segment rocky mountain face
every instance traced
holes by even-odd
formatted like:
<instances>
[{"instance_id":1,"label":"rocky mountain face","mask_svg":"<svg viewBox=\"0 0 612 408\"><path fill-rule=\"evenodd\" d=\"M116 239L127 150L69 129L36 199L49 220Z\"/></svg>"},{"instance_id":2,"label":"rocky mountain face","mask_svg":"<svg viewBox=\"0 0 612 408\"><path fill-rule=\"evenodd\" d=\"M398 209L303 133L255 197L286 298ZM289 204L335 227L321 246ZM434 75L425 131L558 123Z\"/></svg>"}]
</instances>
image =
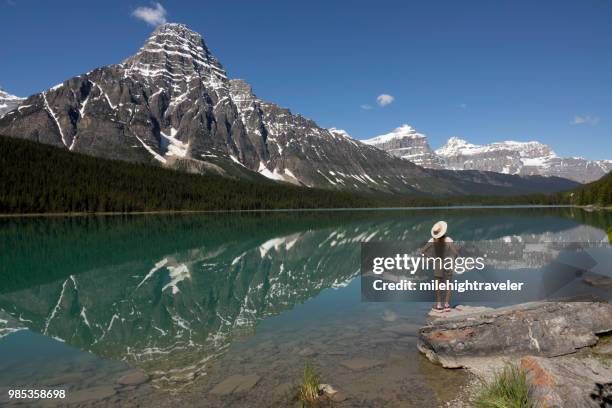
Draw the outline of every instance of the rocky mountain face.
<instances>
[{"instance_id":1,"label":"rocky mountain face","mask_svg":"<svg viewBox=\"0 0 612 408\"><path fill-rule=\"evenodd\" d=\"M612 160L588 160L579 157L569 158L558 157L554 151L547 145L535 141L529 142L521 142L509 141L494 143L487 145L473 145L462 139L453 137L440 149L436 150L436 154L442 158L446 168L458 170L469 169L491 171L509 174L553 176L566 178L582 183L586 183L599 179L612 170Z\"/></svg>"},{"instance_id":2,"label":"rocky mountain face","mask_svg":"<svg viewBox=\"0 0 612 408\"><path fill-rule=\"evenodd\" d=\"M535 175L561 177L581 183L586 183L599 179L612 170L612 160L588 160L579 157L569 158L560 157L548 146L537 141L527 142L506 141L483 145L476 145L456 137L451 137L444 146L434 151L429 146L426 135L417 132L414 128L405 124L389 133L362 141L365 143L382 149L393 155L410 161L426 168L456 170L474 170L526 176Z\"/></svg>"},{"instance_id":3,"label":"rocky mountain face","mask_svg":"<svg viewBox=\"0 0 612 408\"><path fill-rule=\"evenodd\" d=\"M10 111L18 107L22 103L25 98L21 98L10 94L0 88L0 119L5 114Z\"/></svg>"},{"instance_id":4,"label":"rocky mountain face","mask_svg":"<svg viewBox=\"0 0 612 408\"><path fill-rule=\"evenodd\" d=\"M247 83L240 80L230 80L220 62L213 56L200 35L179 24L165 24L158 27L136 54L119 64L102 67L70 79L43 92L30 96L19 109L13 109L0 119L0 134L54 145L76 152L113 159L151 163L197 173L214 173L230 177L265 178L307 186L369 192L428 194L514 194L545 190L555 191L574 187L563 180L545 180L528 177L500 177L493 173L469 172L438 172L420 167L368 144L364 144L337 130L321 128L313 121L256 97ZM434 157L421 163L434 167Z\"/></svg>"},{"instance_id":5,"label":"rocky mountain face","mask_svg":"<svg viewBox=\"0 0 612 408\"><path fill-rule=\"evenodd\" d=\"M414 128L405 124L386 134L362 141L363 143L374 146L380 149L384 150L393 155L410 161L418 165L429 168L444 168L444 164L441 158L435 154L429 145L425 135L417 132Z\"/></svg>"}]
</instances>

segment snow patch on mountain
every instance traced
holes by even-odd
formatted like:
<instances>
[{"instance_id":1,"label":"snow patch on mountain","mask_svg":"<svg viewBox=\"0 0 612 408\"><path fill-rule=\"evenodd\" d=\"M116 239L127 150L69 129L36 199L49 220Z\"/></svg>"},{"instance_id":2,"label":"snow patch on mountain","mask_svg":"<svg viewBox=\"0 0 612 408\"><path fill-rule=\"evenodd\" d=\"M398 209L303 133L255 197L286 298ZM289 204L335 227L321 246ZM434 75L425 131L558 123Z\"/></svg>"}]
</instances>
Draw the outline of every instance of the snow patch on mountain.
<instances>
[{"instance_id":1,"label":"snow patch on mountain","mask_svg":"<svg viewBox=\"0 0 612 408\"><path fill-rule=\"evenodd\" d=\"M411 126L407 124L404 124L389 133L385 134L366 140L362 140L363 143L382 149L393 155L410 161L420 166L431 168L442 168L442 162L433 151L429 145L425 134L419 133Z\"/></svg>"},{"instance_id":2,"label":"snow patch on mountain","mask_svg":"<svg viewBox=\"0 0 612 408\"><path fill-rule=\"evenodd\" d=\"M0 117L3 117L5 114L21 105L25 99L8 93L1 88L0 89Z\"/></svg>"},{"instance_id":3,"label":"snow patch on mountain","mask_svg":"<svg viewBox=\"0 0 612 408\"><path fill-rule=\"evenodd\" d=\"M472 144L463 139L456 137L451 137L447 143L434 153L443 159L445 168L455 170L480 170L491 171L509 174L528 175L557 176L584 183L590 182L600 178L612 170L612 161L608 160L591 161L580 157L566 158L560 157L548 145L535 141L526 142L510 141L498 142L485 145Z\"/></svg>"},{"instance_id":4,"label":"snow patch on mountain","mask_svg":"<svg viewBox=\"0 0 612 408\"><path fill-rule=\"evenodd\" d=\"M584 183L590 182L600 178L612 170L612 160L589 160L579 157L565 158L559 157L551 147L538 141L521 142L512 140L482 145L473 144L464 139L457 137L451 137L446 144L434 151L429 147L426 135L418 132L409 125L405 124L386 134L362 141L363 143L377 147L391 154L428 168L456 170L477 170L524 176L529 175L556 176Z\"/></svg>"}]
</instances>

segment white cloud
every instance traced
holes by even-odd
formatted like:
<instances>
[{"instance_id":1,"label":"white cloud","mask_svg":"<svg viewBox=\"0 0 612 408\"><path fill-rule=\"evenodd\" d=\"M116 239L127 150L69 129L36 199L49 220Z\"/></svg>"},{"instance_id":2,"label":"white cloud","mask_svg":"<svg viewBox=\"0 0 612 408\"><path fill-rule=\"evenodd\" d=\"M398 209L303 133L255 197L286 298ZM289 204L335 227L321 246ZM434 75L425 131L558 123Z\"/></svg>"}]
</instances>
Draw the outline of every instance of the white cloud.
<instances>
[{"instance_id":1,"label":"white cloud","mask_svg":"<svg viewBox=\"0 0 612 408\"><path fill-rule=\"evenodd\" d=\"M458 105L458 108L461 109L467 109L467 104L463 103L462 103Z\"/></svg>"},{"instance_id":2,"label":"white cloud","mask_svg":"<svg viewBox=\"0 0 612 408\"><path fill-rule=\"evenodd\" d=\"M151 5L155 7L138 7L132 12L132 16L144 21L152 26L156 26L167 22L166 15L167 17L167 12L164 8L160 3L156 2Z\"/></svg>"},{"instance_id":3,"label":"white cloud","mask_svg":"<svg viewBox=\"0 0 612 408\"><path fill-rule=\"evenodd\" d=\"M368 104L359 105L361 106L359 107L363 110L371 110L372 108L372 106Z\"/></svg>"},{"instance_id":4,"label":"white cloud","mask_svg":"<svg viewBox=\"0 0 612 408\"><path fill-rule=\"evenodd\" d=\"M569 123L572 125L580 125L582 124L595 125L599 122L599 118L595 116L587 115L575 115L574 119Z\"/></svg>"},{"instance_id":5,"label":"white cloud","mask_svg":"<svg viewBox=\"0 0 612 408\"><path fill-rule=\"evenodd\" d=\"M391 95L387 94L380 94L376 99L378 105L382 107L383 107L390 104L394 101L395 98Z\"/></svg>"}]
</instances>

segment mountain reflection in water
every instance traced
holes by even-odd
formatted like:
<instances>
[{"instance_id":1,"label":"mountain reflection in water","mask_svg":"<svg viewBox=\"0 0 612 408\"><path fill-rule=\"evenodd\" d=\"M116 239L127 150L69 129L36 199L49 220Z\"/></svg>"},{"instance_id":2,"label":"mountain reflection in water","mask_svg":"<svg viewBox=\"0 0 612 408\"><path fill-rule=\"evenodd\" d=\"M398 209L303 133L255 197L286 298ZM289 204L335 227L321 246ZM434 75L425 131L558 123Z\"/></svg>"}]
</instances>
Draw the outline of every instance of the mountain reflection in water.
<instances>
[{"instance_id":1,"label":"mountain reflection in water","mask_svg":"<svg viewBox=\"0 0 612 408\"><path fill-rule=\"evenodd\" d=\"M418 248L427 239L433 222L444 218L449 224L449 233L455 240L517 242L601 242L605 237L604 228L610 225L610 213L591 214L573 209L474 210L303 212L245 214L120 216L95 217L9 218L0 220L0 238L2 242L0 304L0 340L22 328L56 339L105 359L122 360L151 374L154 385L176 389L205 378L212 366L224 356L233 341L253 335L259 322L271 316L278 315L314 298L327 288L342 288L360 274L360 241L404 241L408 249Z\"/></svg>"}]
</instances>

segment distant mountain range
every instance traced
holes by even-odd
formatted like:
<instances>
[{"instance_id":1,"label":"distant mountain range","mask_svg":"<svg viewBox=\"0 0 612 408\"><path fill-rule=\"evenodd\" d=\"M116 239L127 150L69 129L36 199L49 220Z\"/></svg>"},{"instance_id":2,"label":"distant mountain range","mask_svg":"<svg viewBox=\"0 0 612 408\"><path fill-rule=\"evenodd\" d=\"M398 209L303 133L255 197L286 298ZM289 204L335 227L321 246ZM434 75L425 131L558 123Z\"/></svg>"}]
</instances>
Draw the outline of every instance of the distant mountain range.
<instances>
[{"instance_id":1,"label":"distant mountain range","mask_svg":"<svg viewBox=\"0 0 612 408\"><path fill-rule=\"evenodd\" d=\"M434 152L429 145L426 136L408 125L403 125L389 133L362 142L383 149L391 154L413 162L427 168L458 170L473 170L488 171L506 174L554 176L568 179L583 183L587 183L601 178L612 170L612 160L587 160L580 157L564 158L558 156L549 146L536 141L526 142L507 141L483 145L476 145L456 137L450 138L446 144Z\"/></svg>"},{"instance_id":2,"label":"distant mountain range","mask_svg":"<svg viewBox=\"0 0 612 408\"><path fill-rule=\"evenodd\" d=\"M361 192L446 195L484 194L505 195L532 192L537 185L539 191L557 191L574 186L559 178L545 179L529 176L477 171L437 171L436 158L430 151L431 161L417 160L415 151L412 161L429 168L421 167L368 144L362 143L335 129L323 129L313 121L256 97L247 83L241 80L230 80L219 61L213 56L200 35L180 24L168 23L158 27L138 52L119 64L102 67L70 79L43 92L30 96L0 118L0 135L26 139L94 156L129 161L150 163L196 173L212 173L235 178L266 178L309 187L319 187Z\"/></svg>"}]
</instances>

